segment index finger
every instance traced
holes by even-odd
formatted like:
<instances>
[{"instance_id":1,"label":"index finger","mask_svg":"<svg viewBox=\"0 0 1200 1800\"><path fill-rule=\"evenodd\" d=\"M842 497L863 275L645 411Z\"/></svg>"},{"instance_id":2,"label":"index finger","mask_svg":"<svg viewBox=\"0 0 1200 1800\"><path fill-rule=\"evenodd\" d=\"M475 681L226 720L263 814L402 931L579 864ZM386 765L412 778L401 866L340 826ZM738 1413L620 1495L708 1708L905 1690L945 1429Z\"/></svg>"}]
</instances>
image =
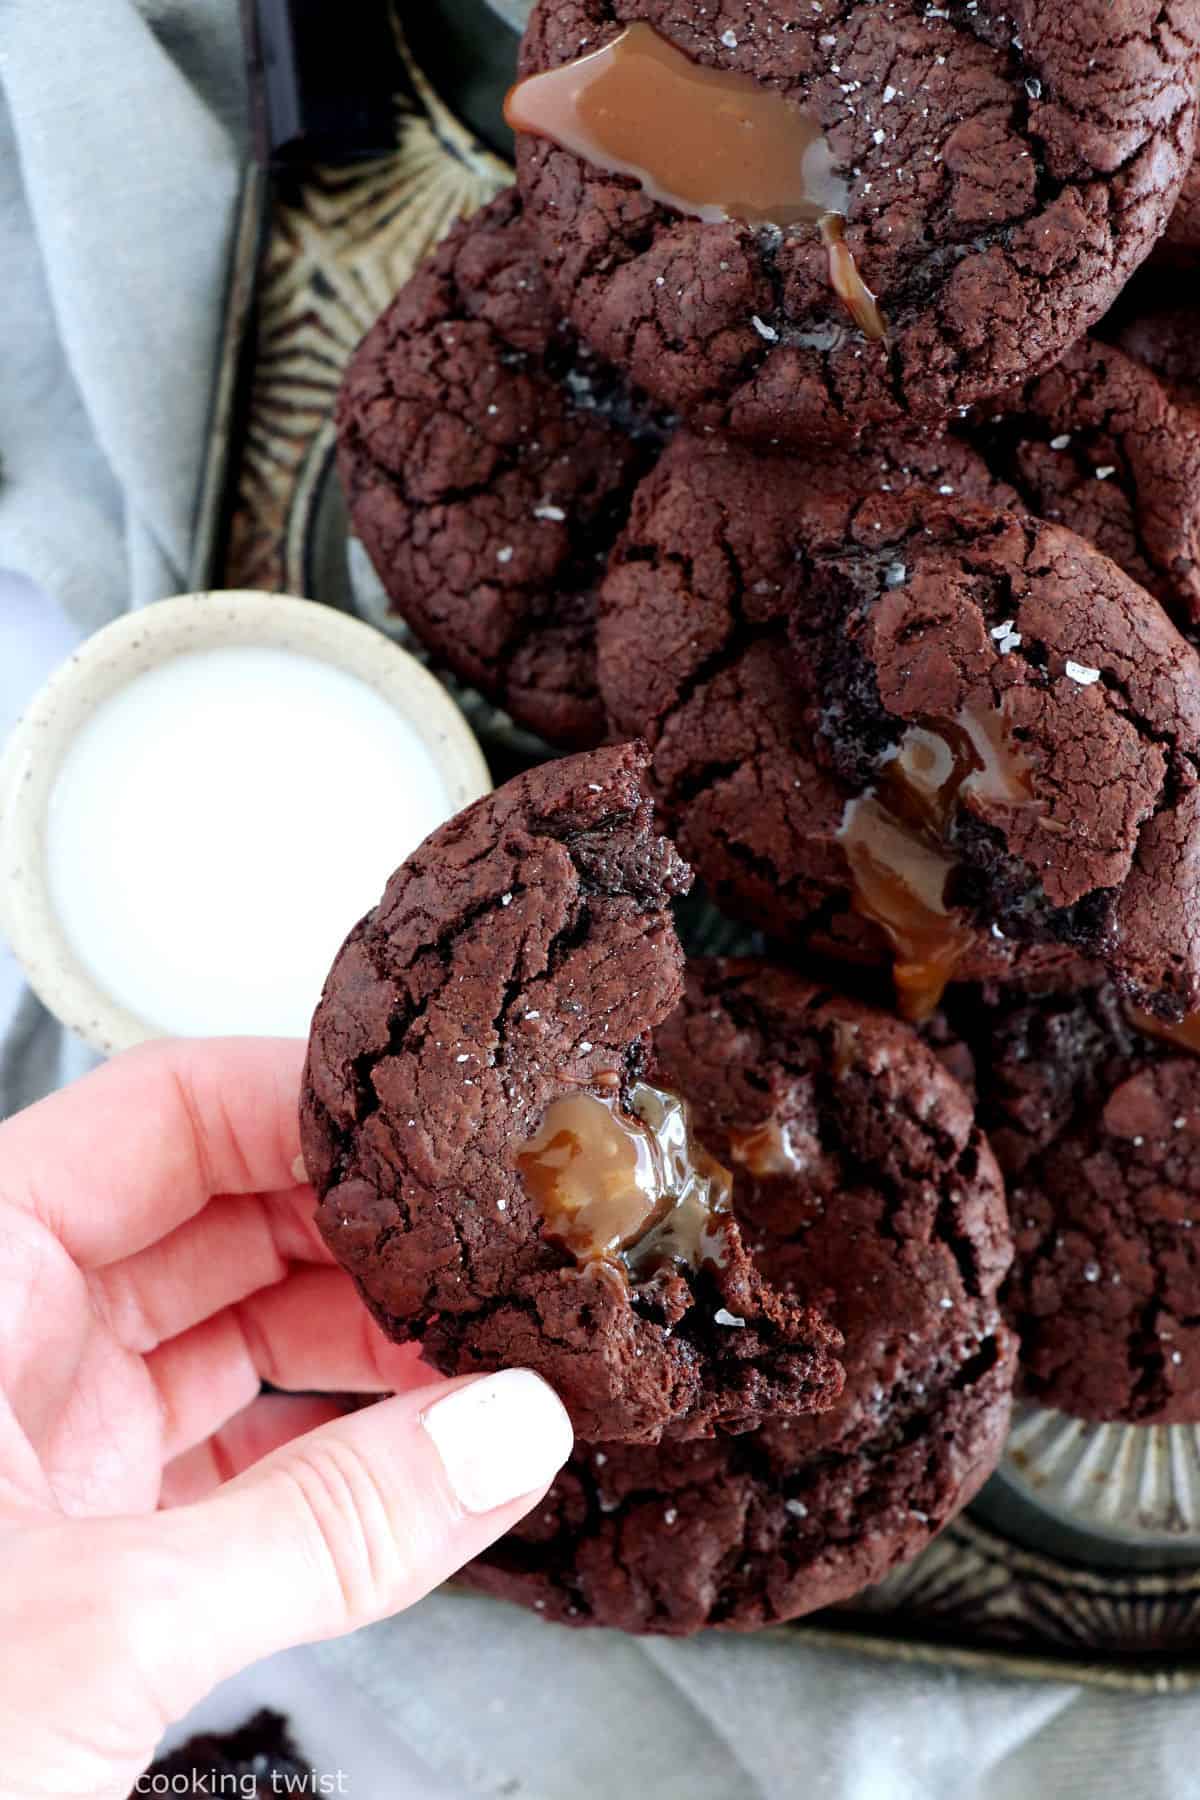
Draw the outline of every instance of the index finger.
<instances>
[{"instance_id":1,"label":"index finger","mask_svg":"<svg viewBox=\"0 0 1200 1800\"><path fill-rule=\"evenodd\" d=\"M298 1099L305 1044L297 1039L234 1038L205 1040L161 1040L120 1055L99 1070L0 1125L0 1195L33 1212L82 1267L97 1267L141 1250L200 1211L213 1195L267 1192L295 1186L299 1152Z\"/></svg>"}]
</instances>

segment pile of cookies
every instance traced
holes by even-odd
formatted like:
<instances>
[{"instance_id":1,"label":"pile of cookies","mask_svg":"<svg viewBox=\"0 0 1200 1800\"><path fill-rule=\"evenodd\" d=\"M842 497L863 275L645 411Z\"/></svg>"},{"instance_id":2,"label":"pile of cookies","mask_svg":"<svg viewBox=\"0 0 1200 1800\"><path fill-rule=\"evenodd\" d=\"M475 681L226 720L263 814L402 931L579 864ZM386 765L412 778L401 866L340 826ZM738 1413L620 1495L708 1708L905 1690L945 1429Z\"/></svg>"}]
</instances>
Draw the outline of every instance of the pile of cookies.
<instances>
[{"instance_id":1,"label":"pile of cookies","mask_svg":"<svg viewBox=\"0 0 1200 1800\"><path fill-rule=\"evenodd\" d=\"M354 524L396 608L434 658L546 741L548 759L444 827L407 861L340 953L314 1024L303 1109L324 1234L384 1328L449 1373L523 1363L555 1383L577 1426L576 1454L542 1506L467 1573L473 1584L568 1622L667 1632L766 1625L848 1597L921 1548L976 1491L1000 1456L1013 1388L1088 1419L1200 1421L1200 823L1200 305L1200 183L1194 172L1200 17L1195 0L944 0L537 1L508 111L518 129L517 186L449 233L356 351L340 396L339 462ZM684 960L671 907L696 877L714 906L762 934L757 958Z\"/></svg>"}]
</instances>

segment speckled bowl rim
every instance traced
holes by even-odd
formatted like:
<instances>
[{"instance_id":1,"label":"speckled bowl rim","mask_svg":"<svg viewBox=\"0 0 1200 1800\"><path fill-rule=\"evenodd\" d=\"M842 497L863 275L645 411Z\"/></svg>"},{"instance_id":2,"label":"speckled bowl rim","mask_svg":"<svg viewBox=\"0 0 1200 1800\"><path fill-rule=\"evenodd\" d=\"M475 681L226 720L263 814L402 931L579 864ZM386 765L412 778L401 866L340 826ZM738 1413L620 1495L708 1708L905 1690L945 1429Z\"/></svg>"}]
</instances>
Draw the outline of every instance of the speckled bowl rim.
<instances>
[{"instance_id":1,"label":"speckled bowl rim","mask_svg":"<svg viewBox=\"0 0 1200 1800\"><path fill-rule=\"evenodd\" d=\"M130 681L184 653L230 647L290 649L333 666L361 680L416 728L446 782L451 814L491 791L491 778L481 750L465 718L441 684L414 657L370 625L312 601L250 590L217 590L171 597L121 617L85 641L49 678L16 723L0 756L0 929L40 1000L61 1022L101 1054L108 1055L161 1034L161 1029L140 1018L110 995L76 956L52 902L46 862L47 820L51 795L66 749L93 713Z\"/></svg>"}]
</instances>

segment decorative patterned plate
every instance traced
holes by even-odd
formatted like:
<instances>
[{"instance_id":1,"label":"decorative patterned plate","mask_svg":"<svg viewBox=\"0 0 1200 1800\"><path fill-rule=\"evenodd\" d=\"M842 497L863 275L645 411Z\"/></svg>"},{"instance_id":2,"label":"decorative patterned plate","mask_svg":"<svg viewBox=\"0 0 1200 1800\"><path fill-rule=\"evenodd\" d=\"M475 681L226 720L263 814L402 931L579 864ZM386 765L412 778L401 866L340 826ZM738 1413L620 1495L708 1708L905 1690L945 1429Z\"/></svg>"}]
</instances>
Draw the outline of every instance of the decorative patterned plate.
<instances>
[{"instance_id":1,"label":"decorative patterned plate","mask_svg":"<svg viewBox=\"0 0 1200 1800\"><path fill-rule=\"evenodd\" d=\"M1200 1430L1090 1426L1029 1407L1018 1407L1004 1465L968 1516L956 1521L922 1556L849 1605L778 1633L852 1645L869 1652L1161 1691L1200 1683ZM260 278L247 425L234 450L234 500L221 584L303 594L359 612L390 632L401 632L348 525L333 469L332 403L346 358L388 299L454 219L482 204L512 177L508 167L461 124L404 51L414 96L397 98L395 152L366 165L312 171L275 199ZM455 689L501 773L543 749L477 695ZM251 283L255 233L239 233L225 370L218 393L213 457L224 456L228 413L222 402ZM683 925L693 949L744 948L745 937L700 901ZM490 61L515 53L515 37L490 17L482 29Z\"/></svg>"}]
</instances>

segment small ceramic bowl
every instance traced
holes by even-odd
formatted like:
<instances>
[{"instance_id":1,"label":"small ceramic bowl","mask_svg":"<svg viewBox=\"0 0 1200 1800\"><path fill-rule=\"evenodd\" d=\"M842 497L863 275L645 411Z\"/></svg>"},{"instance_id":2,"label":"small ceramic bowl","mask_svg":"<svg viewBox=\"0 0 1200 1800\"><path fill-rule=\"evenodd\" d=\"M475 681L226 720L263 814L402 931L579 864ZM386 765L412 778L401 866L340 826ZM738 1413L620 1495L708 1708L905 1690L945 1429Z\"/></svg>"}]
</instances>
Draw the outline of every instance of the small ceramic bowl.
<instances>
[{"instance_id":1,"label":"small ceramic bowl","mask_svg":"<svg viewBox=\"0 0 1200 1800\"><path fill-rule=\"evenodd\" d=\"M420 736L445 784L451 814L491 790L485 759L466 720L439 682L408 653L367 624L313 602L275 594L233 590L181 595L125 615L90 638L54 673L15 726L0 758L0 927L37 995L59 1020L104 1055L126 1048L160 1032L108 994L75 954L55 910L47 870L47 819L58 770L70 744L95 711L129 682L181 654L233 647L258 647L296 652L334 667L360 680L391 705Z\"/></svg>"}]
</instances>

